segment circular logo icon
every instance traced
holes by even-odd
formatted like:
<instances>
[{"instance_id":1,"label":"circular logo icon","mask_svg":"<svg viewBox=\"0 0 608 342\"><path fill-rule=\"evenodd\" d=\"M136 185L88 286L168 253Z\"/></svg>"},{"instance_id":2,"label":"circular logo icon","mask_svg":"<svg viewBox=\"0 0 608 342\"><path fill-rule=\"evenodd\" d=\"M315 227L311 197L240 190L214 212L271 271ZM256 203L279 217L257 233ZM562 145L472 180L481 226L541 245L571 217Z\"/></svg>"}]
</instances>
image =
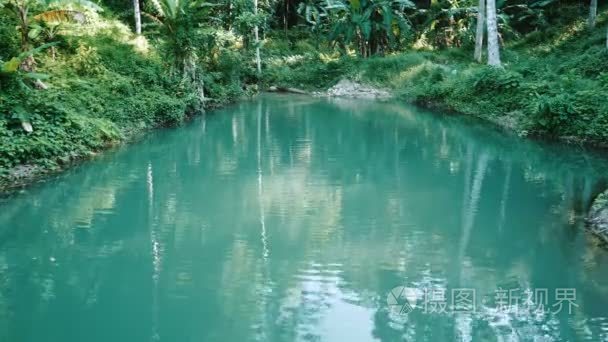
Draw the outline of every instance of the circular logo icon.
<instances>
[{"instance_id":1,"label":"circular logo icon","mask_svg":"<svg viewBox=\"0 0 608 342\"><path fill-rule=\"evenodd\" d=\"M414 288L410 288L402 286L399 286L394 288L388 293L387 298L387 304L390 311L395 314L405 315L410 313L415 309L418 298L418 290Z\"/></svg>"}]
</instances>

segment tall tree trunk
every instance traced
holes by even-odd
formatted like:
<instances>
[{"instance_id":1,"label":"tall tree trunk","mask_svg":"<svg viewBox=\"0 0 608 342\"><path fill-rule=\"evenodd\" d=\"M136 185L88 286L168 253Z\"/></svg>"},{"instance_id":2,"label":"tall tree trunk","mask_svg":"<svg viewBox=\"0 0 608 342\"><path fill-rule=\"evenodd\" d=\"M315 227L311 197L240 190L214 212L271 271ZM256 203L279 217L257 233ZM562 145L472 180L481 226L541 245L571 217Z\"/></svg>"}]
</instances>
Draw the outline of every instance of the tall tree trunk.
<instances>
[{"instance_id":1,"label":"tall tree trunk","mask_svg":"<svg viewBox=\"0 0 608 342\"><path fill-rule=\"evenodd\" d=\"M488 65L497 67L501 66L499 46L498 37L497 20L496 9L496 0L487 0L487 21L488 43Z\"/></svg>"},{"instance_id":2,"label":"tall tree trunk","mask_svg":"<svg viewBox=\"0 0 608 342\"><path fill-rule=\"evenodd\" d=\"M254 33L256 48L256 63L258 76L261 76L261 60L260 56L259 35L259 31L257 23L254 27ZM257 17L258 11L258 0L254 0L254 13Z\"/></svg>"},{"instance_id":3,"label":"tall tree trunk","mask_svg":"<svg viewBox=\"0 0 608 342\"><path fill-rule=\"evenodd\" d=\"M288 36L288 26L289 4L288 0L284 0L283 19L284 31L285 37L287 40Z\"/></svg>"},{"instance_id":4,"label":"tall tree trunk","mask_svg":"<svg viewBox=\"0 0 608 342\"><path fill-rule=\"evenodd\" d=\"M482 61L483 47L485 19L485 0L479 0L477 22L476 37L475 44L475 48L474 57L477 62L481 63Z\"/></svg>"},{"instance_id":5,"label":"tall tree trunk","mask_svg":"<svg viewBox=\"0 0 608 342\"><path fill-rule=\"evenodd\" d=\"M590 28L594 28L595 26L597 14L597 0L591 0L590 5L590 11L589 15L588 24Z\"/></svg>"},{"instance_id":6,"label":"tall tree trunk","mask_svg":"<svg viewBox=\"0 0 608 342\"><path fill-rule=\"evenodd\" d=\"M139 0L133 0L134 15L135 25L135 30L137 35L141 35L141 13Z\"/></svg>"},{"instance_id":7,"label":"tall tree trunk","mask_svg":"<svg viewBox=\"0 0 608 342\"><path fill-rule=\"evenodd\" d=\"M29 31L29 27L28 12L29 8L24 4L22 5L18 5L16 10L18 15L20 28L21 48L22 53L29 50L29 39L28 35Z\"/></svg>"},{"instance_id":8,"label":"tall tree trunk","mask_svg":"<svg viewBox=\"0 0 608 342\"><path fill-rule=\"evenodd\" d=\"M30 49L29 30L29 8L25 2L16 3L16 8L15 10L19 20L20 38L21 42L20 47L22 52L26 52ZM20 69L27 72L36 72L36 62L32 53L25 58L25 60L20 64ZM37 80L36 85L43 84L40 80Z\"/></svg>"}]
</instances>

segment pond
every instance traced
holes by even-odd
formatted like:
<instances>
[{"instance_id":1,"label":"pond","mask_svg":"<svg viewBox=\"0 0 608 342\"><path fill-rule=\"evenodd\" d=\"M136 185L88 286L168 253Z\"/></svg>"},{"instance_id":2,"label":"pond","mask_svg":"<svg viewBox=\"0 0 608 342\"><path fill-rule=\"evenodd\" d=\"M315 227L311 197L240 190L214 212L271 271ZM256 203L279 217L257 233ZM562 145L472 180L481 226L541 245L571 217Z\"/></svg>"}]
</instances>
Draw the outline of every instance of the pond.
<instances>
[{"instance_id":1,"label":"pond","mask_svg":"<svg viewBox=\"0 0 608 342\"><path fill-rule=\"evenodd\" d=\"M515 341L608 340L608 253L584 228L584 216L594 196L606 186L607 159L598 153L517 138L470 118L432 113L399 103L312 98L301 96L266 95L201 116L183 127L155 131L137 143L110 152L0 201L0 341L448 341Z\"/></svg>"}]
</instances>

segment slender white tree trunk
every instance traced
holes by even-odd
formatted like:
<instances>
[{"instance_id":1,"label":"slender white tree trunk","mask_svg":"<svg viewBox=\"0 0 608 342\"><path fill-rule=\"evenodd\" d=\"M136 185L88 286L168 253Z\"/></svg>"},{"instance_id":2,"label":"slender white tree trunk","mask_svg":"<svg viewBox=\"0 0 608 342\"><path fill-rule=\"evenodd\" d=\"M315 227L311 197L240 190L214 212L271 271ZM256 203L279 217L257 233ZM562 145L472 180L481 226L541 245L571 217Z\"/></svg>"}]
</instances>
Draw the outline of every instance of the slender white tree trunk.
<instances>
[{"instance_id":1,"label":"slender white tree trunk","mask_svg":"<svg viewBox=\"0 0 608 342\"><path fill-rule=\"evenodd\" d=\"M487 0L487 20L488 42L488 65L500 67L501 66L499 46L498 37L497 20L496 9L496 0Z\"/></svg>"},{"instance_id":2,"label":"slender white tree trunk","mask_svg":"<svg viewBox=\"0 0 608 342\"><path fill-rule=\"evenodd\" d=\"M135 30L137 35L141 35L141 12L140 7L139 0L133 0L134 15L135 23Z\"/></svg>"},{"instance_id":3,"label":"slender white tree trunk","mask_svg":"<svg viewBox=\"0 0 608 342\"><path fill-rule=\"evenodd\" d=\"M597 0L591 0L590 5L590 11L589 15L588 24L590 28L594 28L595 26L597 14Z\"/></svg>"},{"instance_id":4,"label":"slender white tree trunk","mask_svg":"<svg viewBox=\"0 0 608 342\"><path fill-rule=\"evenodd\" d=\"M476 34L475 47L474 57L478 62L482 62L483 44L484 37L485 15L485 0L479 0L478 10Z\"/></svg>"},{"instance_id":5,"label":"slender white tree trunk","mask_svg":"<svg viewBox=\"0 0 608 342\"><path fill-rule=\"evenodd\" d=\"M261 75L261 62L260 55L259 36L259 32L258 25L254 25L254 32L256 47L256 62L258 75ZM258 0L254 0L254 13L257 17L258 11Z\"/></svg>"}]
</instances>

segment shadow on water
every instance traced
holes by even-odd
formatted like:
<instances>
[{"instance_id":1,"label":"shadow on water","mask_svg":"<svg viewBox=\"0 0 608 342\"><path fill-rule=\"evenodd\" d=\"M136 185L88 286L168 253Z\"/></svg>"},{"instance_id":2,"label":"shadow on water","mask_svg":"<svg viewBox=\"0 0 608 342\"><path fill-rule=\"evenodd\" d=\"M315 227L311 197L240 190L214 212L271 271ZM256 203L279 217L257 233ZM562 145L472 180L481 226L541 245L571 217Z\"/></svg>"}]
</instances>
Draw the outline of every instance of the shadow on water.
<instances>
[{"instance_id":1,"label":"shadow on water","mask_svg":"<svg viewBox=\"0 0 608 342\"><path fill-rule=\"evenodd\" d=\"M548 340L607 339L608 326L605 307L608 303L608 256L583 229L583 217L594 196L606 186L607 159L602 154L577 148L518 139L485 124L463 117L435 114L397 103L266 95L257 100L234 105L193 121L186 127L156 132L137 144L113 152L0 202L0 340L126 341L175 340L486 340L521 339L542 336ZM499 312L483 299L492 298L497 288L577 288L576 309L571 315L550 312L534 315ZM387 305L387 293L399 285L447 292L447 302L453 288L474 288L479 309L469 313L423 313L418 305L410 315L396 315Z\"/></svg>"}]
</instances>

